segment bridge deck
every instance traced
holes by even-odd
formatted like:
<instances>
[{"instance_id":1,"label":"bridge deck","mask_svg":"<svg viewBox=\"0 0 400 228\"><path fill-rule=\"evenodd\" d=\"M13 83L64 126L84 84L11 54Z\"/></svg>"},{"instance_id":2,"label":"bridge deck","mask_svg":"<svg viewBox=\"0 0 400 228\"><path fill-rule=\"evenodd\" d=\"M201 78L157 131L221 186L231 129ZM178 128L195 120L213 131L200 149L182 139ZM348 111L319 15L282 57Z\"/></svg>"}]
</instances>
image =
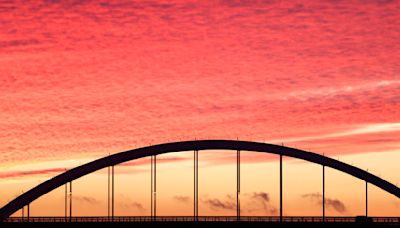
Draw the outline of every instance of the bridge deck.
<instances>
[{"instance_id":1,"label":"bridge deck","mask_svg":"<svg viewBox=\"0 0 400 228\"><path fill-rule=\"evenodd\" d=\"M97 217L28 217L13 217L7 218L4 222L80 222L154 222L190 222L194 221L209 222L232 222L236 221L247 222L280 222L280 216L242 216L239 218L235 216L201 216L197 217L189 216L159 216L155 217L145 216L115 216L114 218L106 216L100 217L96 216ZM318 216L285 216L282 221L288 223L293 222L323 222L323 218ZM357 217L325 217L325 222L332 223L352 223L357 221ZM400 224L400 217L368 217L375 223L381 223Z\"/></svg>"}]
</instances>

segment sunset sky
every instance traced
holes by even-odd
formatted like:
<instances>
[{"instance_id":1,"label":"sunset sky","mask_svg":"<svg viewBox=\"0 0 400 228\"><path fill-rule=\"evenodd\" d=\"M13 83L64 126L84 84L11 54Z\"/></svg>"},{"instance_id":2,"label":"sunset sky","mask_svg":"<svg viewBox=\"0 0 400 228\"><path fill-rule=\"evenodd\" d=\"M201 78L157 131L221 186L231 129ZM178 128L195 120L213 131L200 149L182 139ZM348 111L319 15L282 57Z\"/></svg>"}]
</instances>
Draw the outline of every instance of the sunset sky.
<instances>
[{"instance_id":1,"label":"sunset sky","mask_svg":"<svg viewBox=\"0 0 400 228\"><path fill-rule=\"evenodd\" d=\"M383 0L307 1L250 0L170 1L16 1L0 1L0 207L25 191L66 170L107 155L143 146L174 141L201 139L237 139L286 145L322 154L359 167L399 186L400 178L400 1ZM235 153L228 151L200 151L200 215L236 215L236 178ZM242 215L279 215L279 165L276 155L242 152ZM159 156L157 205L160 215L193 215L193 153L187 152ZM294 159L284 158L284 215L321 215L321 166ZM149 157L116 166L116 215L150 215L150 168ZM327 215L349 216L363 214L365 210L364 182L341 172L327 168ZM102 170L74 181L74 215L107 215L107 170ZM370 215L400 216L400 199L371 185L370 192ZM59 188L31 204L31 215L64 215L63 188Z\"/></svg>"}]
</instances>

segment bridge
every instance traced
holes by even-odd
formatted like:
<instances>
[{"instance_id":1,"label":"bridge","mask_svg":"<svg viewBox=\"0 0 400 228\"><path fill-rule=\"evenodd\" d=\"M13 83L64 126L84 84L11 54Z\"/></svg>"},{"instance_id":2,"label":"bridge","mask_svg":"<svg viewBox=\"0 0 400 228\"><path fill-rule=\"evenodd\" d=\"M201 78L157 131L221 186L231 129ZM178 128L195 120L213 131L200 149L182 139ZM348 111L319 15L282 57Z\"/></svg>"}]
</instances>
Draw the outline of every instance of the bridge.
<instances>
[{"instance_id":1,"label":"bridge","mask_svg":"<svg viewBox=\"0 0 400 228\"><path fill-rule=\"evenodd\" d=\"M361 218L376 222L400 224L399 217L368 217L368 185L372 184L400 199L400 189L393 184L375 175L356 167L334 159L315 153L285 146L257 142L233 140L194 140L153 145L113 154L71 169L40 184L19 196L0 209L0 222L39 222L77 222L81 221L92 222L124 222L147 221L234 221L299 222L354 222ZM240 215L240 165L241 151L248 151L275 154L279 155L280 193L279 208L279 217L252 217ZM236 200L236 216L215 216L209 217L199 216L198 204L199 200L198 189L198 152L208 150L231 150L236 151L237 183ZM176 152L193 151L194 195L194 201L193 216L181 216L175 217L157 216L156 197L156 191L157 155ZM321 165L322 181L322 217L293 217L283 216L283 191L282 158L285 156L304 160ZM115 216L114 211L114 166L124 162L138 159L151 156L151 215L143 217L138 216L124 217ZM365 182L365 215L361 217L325 217L325 167L329 167L351 175ZM74 180L104 168L108 168L109 199L108 203L109 215L105 217L72 217L72 184ZM36 199L65 184L65 217L30 217L30 204ZM11 215L26 207L27 213L25 217L10 217ZM69 209L69 216L67 216L67 196L68 192L70 196Z\"/></svg>"}]
</instances>

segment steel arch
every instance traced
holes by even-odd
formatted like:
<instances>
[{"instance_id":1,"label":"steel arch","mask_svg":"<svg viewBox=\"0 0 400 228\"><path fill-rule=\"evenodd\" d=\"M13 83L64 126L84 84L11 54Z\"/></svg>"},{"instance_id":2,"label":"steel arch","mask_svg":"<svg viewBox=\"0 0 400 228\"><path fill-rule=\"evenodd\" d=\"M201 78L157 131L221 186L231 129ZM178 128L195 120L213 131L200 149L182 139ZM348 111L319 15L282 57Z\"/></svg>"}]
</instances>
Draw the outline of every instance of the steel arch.
<instances>
[{"instance_id":1,"label":"steel arch","mask_svg":"<svg viewBox=\"0 0 400 228\"><path fill-rule=\"evenodd\" d=\"M237 150L259 152L277 154L300 159L308 161L335 169L351 175L357 178L368 182L399 198L400 198L400 189L391 183L381 178L359 168L322 155L293 148L277 145L257 142L233 140L197 140L195 141L185 141L161 144L144 147L122 152L98 159L67 171L38 185L16 198L0 209L0 220L1 222L24 206L30 203L41 196L69 182L106 167L113 166L124 162L154 155L175 152L180 152L198 150Z\"/></svg>"}]
</instances>

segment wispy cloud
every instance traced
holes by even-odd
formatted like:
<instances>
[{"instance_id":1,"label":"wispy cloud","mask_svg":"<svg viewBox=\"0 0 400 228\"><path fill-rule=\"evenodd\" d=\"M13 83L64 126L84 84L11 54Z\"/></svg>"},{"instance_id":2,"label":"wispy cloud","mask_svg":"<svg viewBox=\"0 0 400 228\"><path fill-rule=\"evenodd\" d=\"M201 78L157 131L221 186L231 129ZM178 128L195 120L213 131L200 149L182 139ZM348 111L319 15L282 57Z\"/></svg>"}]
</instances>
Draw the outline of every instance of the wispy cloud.
<instances>
[{"instance_id":1,"label":"wispy cloud","mask_svg":"<svg viewBox=\"0 0 400 228\"><path fill-rule=\"evenodd\" d=\"M248 195L250 198L250 203L251 209L250 207L249 212L251 212L259 210L258 206L256 205L261 205L262 210L269 213L269 214L273 215L277 213L277 209L273 206L271 205L270 201L270 197L268 193L264 192L253 192L253 193Z\"/></svg>"},{"instance_id":2,"label":"wispy cloud","mask_svg":"<svg viewBox=\"0 0 400 228\"><path fill-rule=\"evenodd\" d=\"M261 212L266 213L273 215L277 214L277 210L272 204L271 206L270 198L269 194L265 192L254 192L252 193L247 193L242 195L241 200L243 206L239 209L243 212L247 212L251 213L263 211ZM233 211L237 209L237 205L236 198L229 194L222 198L207 198L202 201L211 209L216 211L221 210Z\"/></svg>"},{"instance_id":3,"label":"wispy cloud","mask_svg":"<svg viewBox=\"0 0 400 228\"><path fill-rule=\"evenodd\" d=\"M77 195L73 195L73 200L76 201L83 202L81 203L86 203L91 205L95 205L100 204L100 201L94 198L95 197L83 196Z\"/></svg>"},{"instance_id":4,"label":"wispy cloud","mask_svg":"<svg viewBox=\"0 0 400 228\"><path fill-rule=\"evenodd\" d=\"M131 205L131 207L135 208L141 211L144 211L145 209L141 203L135 202L133 202L129 205Z\"/></svg>"},{"instance_id":5,"label":"wispy cloud","mask_svg":"<svg viewBox=\"0 0 400 228\"><path fill-rule=\"evenodd\" d=\"M260 199L264 202L268 202L270 201L269 194L265 192L254 192L252 196L251 197L255 199Z\"/></svg>"},{"instance_id":6,"label":"wispy cloud","mask_svg":"<svg viewBox=\"0 0 400 228\"><path fill-rule=\"evenodd\" d=\"M326 134L302 137L298 137L281 139L274 139L267 141L273 143L279 143L286 142L284 143L294 142L315 141L323 139L343 137L357 135L377 133L393 132L400 131L400 122L395 122L391 123L381 123L367 124L351 126L347 126L348 130L337 132Z\"/></svg>"},{"instance_id":7,"label":"wispy cloud","mask_svg":"<svg viewBox=\"0 0 400 228\"><path fill-rule=\"evenodd\" d=\"M322 135L321 126L334 128L339 122L347 126L382 121L398 122L398 62L394 61L399 49L399 33L393 22L399 19L395 3L377 7L353 2L334 3L314 1L304 4L274 1L245 3L241 2L216 2L211 9L206 1L186 3L175 1L168 3L129 2L110 4L87 1L77 4L62 2L52 3L55 7L27 3L25 8L12 1L0 5L3 35L0 41L0 50L8 54L1 56L2 75L0 81L0 150L3 156L0 163L66 158L73 155L77 157L112 151L121 151L144 144L198 138L242 138L259 140L303 137L311 124L318 135ZM73 7L77 21L64 16L63 11ZM95 29L82 31L82 22ZM337 23L343 17L357 19ZM302 13L302 20L298 21L298 13ZM361 29L349 31L349 27ZM379 36L384 28L385 36ZM373 57L365 53L377 53ZM163 8L162 16L157 12ZM290 41L284 37L295 37ZM373 24L362 23L372 20ZM272 19L265 24L265 18Z\"/></svg>"},{"instance_id":8,"label":"wispy cloud","mask_svg":"<svg viewBox=\"0 0 400 228\"><path fill-rule=\"evenodd\" d=\"M144 212L146 210L141 202L134 201L130 198L122 194L121 194L117 196L121 199L118 201L118 205L122 207L122 208L129 209L135 209L139 211L140 212Z\"/></svg>"},{"instance_id":9,"label":"wispy cloud","mask_svg":"<svg viewBox=\"0 0 400 228\"><path fill-rule=\"evenodd\" d=\"M351 94L356 92L372 90L381 89L388 86L393 86L400 85L400 80L381 80L379 81L368 82L361 84L340 86L332 87L333 86L322 88L313 89L298 91L290 92L288 96L281 96L283 100L291 98L291 99L295 99L306 100L314 98L319 98L335 96L347 94Z\"/></svg>"},{"instance_id":10,"label":"wispy cloud","mask_svg":"<svg viewBox=\"0 0 400 228\"><path fill-rule=\"evenodd\" d=\"M337 199L325 198L325 204L327 208L331 208L338 212L343 214L344 213L348 210L347 209L344 203L341 201ZM322 196L320 193L308 193L310 194L305 194L301 196L304 198L305 198L309 199L314 202L315 202L319 205L322 205L323 201Z\"/></svg>"},{"instance_id":11,"label":"wispy cloud","mask_svg":"<svg viewBox=\"0 0 400 228\"><path fill-rule=\"evenodd\" d=\"M382 1L318 1L304 1L301 5L293 1L172 1L167 2L129 1L109 3L94 1L59 1L39 5L35 2L0 1L0 22L1 26L0 49L0 151L1 181L11 181L21 176L33 178L56 175L64 165L45 165L32 169L25 167L27 163L104 155L152 144L198 138L218 138L256 141L294 143L326 153L330 151L337 154L360 153L377 149L384 151L397 144L400 115L399 105L400 33L398 26L400 19L397 1L383 1L389 4L374 4ZM360 143L349 137L370 135L381 132L392 133L385 138L392 141L383 142L374 137L369 138L370 142ZM264 155L254 155L251 160L243 153L242 162L265 162ZM5 170L3 165L22 164L22 169ZM217 162L234 161L234 157L216 157ZM382 175L392 172L384 166L380 166ZM215 200L215 205L224 205L228 199ZM340 137L341 141L323 141ZM138 161L128 165L146 165Z\"/></svg>"},{"instance_id":12,"label":"wispy cloud","mask_svg":"<svg viewBox=\"0 0 400 228\"><path fill-rule=\"evenodd\" d=\"M24 40L16 40L0 41L0 49L11 47L26 46L31 45L35 45L41 43L38 40L34 39L26 39Z\"/></svg>"},{"instance_id":13,"label":"wispy cloud","mask_svg":"<svg viewBox=\"0 0 400 228\"><path fill-rule=\"evenodd\" d=\"M36 170L18 171L0 172L0 179L13 178L23 177L27 176L46 175L52 175L64 172L67 170L64 168L52 168L50 169L42 169Z\"/></svg>"},{"instance_id":14,"label":"wispy cloud","mask_svg":"<svg viewBox=\"0 0 400 228\"><path fill-rule=\"evenodd\" d=\"M209 206L212 210L234 210L236 209L236 205L231 195L226 195L226 199L222 200L217 198L203 200L203 202Z\"/></svg>"},{"instance_id":15,"label":"wispy cloud","mask_svg":"<svg viewBox=\"0 0 400 228\"><path fill-rule=\"evenodd\" d=\"M122 202L124 203L119 203L119 204L122 208L129 209L136 209L140 211L145 211L145 209L141 203L137 202Z\"/></svg>"},{"instance_id":16,"label":"wispy cloud","mask_svg":"<svg viewBox=\"0 0 400 228\"><path fill-rule=\"evenodd\" d=\"M179 202L184 203L189 203L191 198L187 196L174 196L173 199Z\"/></svg>"},{"instance_id":17,"label":"wispy cloud","mask_svg":"<svg viewBox=\"0 0 400 228\"><path fill-rule=\"evenodd\" d=\"M179 156L173 157L172 156L166 157L160 157L160 155L157 159L157 163L165 163L180 162L189 160L191 158ZM142 166L151 164L149 159L138 159L140 160L136 160L119 164L119 166Z\"/></svg>"},{"instance_id":18,"label":"wispy cloud","mask_svg":"<svg viewBox=\"0 0 400 228\"><path fill-rule=\"evenodd\" d=\"M14 178L36 176L44 175L44 176L48 177L56 175L62 173L75 166L81 165L87 162L94 160L94 158L89 159L76 160L74 163L69 160L59 161L53 163L68 163L68 168L58 168L58 167L42 169L38 168L32 168L32 170L28 170L18 171L21 167L19 166L15 168L11 168L12 171L0 172L0 179ZM127 173L132 173L147 172L150 170L144 169L139 168L143 166L150 165L149 159L141 159L119 164L117 166L124 167L137 167L137 169L133 170L126 171L122 170L117 172L120 174ZM174 157L170 156L168 157L159 157L156 161L160 164L167 163L180 162L185 161L191 158L181 156L181 157L178 156ZM55 166L49 162L44 163L48 166L50 165ZM38 167L38 165L35 166Z\"/></svg>"}]
</instances>

